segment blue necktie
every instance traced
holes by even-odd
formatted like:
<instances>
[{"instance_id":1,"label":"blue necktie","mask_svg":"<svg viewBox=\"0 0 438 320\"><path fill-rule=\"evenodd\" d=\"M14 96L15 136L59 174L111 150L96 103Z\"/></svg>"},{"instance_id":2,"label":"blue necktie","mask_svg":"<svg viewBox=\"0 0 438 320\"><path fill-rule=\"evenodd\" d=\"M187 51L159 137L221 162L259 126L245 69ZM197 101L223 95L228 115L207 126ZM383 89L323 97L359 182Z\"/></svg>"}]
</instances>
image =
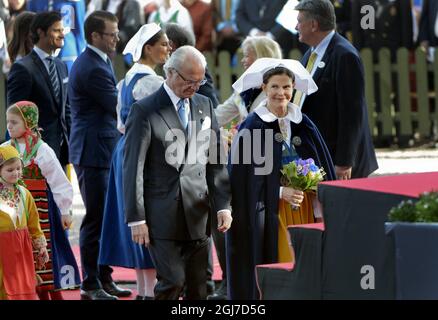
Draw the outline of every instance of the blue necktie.
<instances>
[{"instance_id":1,"label":"blue necktie","mask_svg":"<svg viewBox=\"0 0 438 320\"><path fill-rule=\"evenodd\" d=\"M46 57L47 62L48 60L49 66L49 75L50 79L54 92L57 102L61 101L60 100L60 85L58 76L54 59L52 56L48 56L50 57Z\"/></svg>"},{"instance_id":2,"label":"blue necktie","mask_svg":"<svg viewBox=\"0 0 438 320\"><path fill-rule=\"evenodd\" d=\"M177 104L178 108L178 114L182 124L182 125L185 131L186 129L187 131L188 117L186 113L184 99L180 99Z\"/></svg>"},{"instance_id":3,"label":"blue necktie","mask_svg":"<svg viewBox=\"0 0 438 320\"><path fill-rule=\"evenodd\" d=\"M112 63L110 59L111 58L107 58L107 61L106 61L110 68L112 73L114 74L114 71Z\"/></svg>"}]
</instances>

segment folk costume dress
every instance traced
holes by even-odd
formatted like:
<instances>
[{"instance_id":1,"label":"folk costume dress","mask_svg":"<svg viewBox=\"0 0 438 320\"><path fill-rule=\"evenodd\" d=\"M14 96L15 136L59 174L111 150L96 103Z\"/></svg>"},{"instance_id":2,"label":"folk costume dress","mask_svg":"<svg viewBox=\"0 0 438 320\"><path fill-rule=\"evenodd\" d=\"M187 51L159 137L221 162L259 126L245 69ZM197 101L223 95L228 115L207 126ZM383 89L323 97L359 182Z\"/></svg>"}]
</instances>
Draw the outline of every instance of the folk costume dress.
<instances>
[{"instance_id":1,"label":"folk costume dress","mask_svg":"<svg viewBox=\"0 0 438 320\"><path fill-rule=\"evenodd\" d=\"M38 213L33 199L29 191L25 188L17 184L14 187L14 191L7 189L4 184L0 181L0 300L37 300L36 287L37 283L36 278L34 260L32 250L45 248L47 244L43 233L40 226ZM1 158L4 159L4 151L9 148L2 148ZM18 153L13 149L16 154L18 158Z\"/></svg>"},{"instance_id":2,"label":"folk costume dress","mask_svg":"<svg viewBox=\"0 0 438 320\"><path fill-rule=\"evenodd\" d=\"M226 233L227 243L227 275L230 294L229 299L258 299L255 278L255 267L259 264L275 263L291 259L287 238L287 225L299 223L313 223L313 212L311 203L307 195L298 212L291 210L290 205L280 199L280 181L282 164L298 158L313 158L317 166L322 166L327 174L326 179L331 180L335 179L335 172L329 152L318 130L308 117L302 114L298 106L289 103L287 116L279 119L267 109L266 100L251 113L241 125L233 143L230 159L230 178L232 193L233 223L231 229ZM249 151L252 157L249 162L243 159ZM256 160L257 154L266 160L262 163ZM279 129L281 120L285 123L284 130ZM244 144L245 139L252 142Z\"/></svg>"},{"instance_id":3,"label":"folk costume dress","mask_svg":"<svg viewBox=\"0 0 438 320\"><path fill-rule=\"evenodd\" d=\"M61 215L68 215L72 204L73 196L73 189L64 172L53 150L46 143L39 139L37 143L33 145L30 153L27 152L25 143L21 144L13 140L7 141L19 151L22 156L24 166L23 169L23 179L26 186L33 196L38 212L41 226L48 243L48 250L50 259L44 270L36 271L41 278L42 282L38 287L39 290L48 291L78 287L80 284L80 279L79 270L69 242L67 233L62 226Z\"/></svg>"},{"instance_id":4,"label":"folk costume dress","mask_svg":"<svg viewBox=\"0 0 438 320\"><path fill-rule=\"evenodd\" d=\"M144 269L154 268L148 249L132 241L131 229L125 222L125 215L123 195L123 153L125 142L125 136L122 136L117 145L113 153L110 171L104 214L100 244L99 265L105 265L118 266L127 268ZM148 66L136 62L128 72L124 80L119 83L118 88L120 93L117 106L118 116L118 129L124 134L124 125L128 115L131 105L136 101L147 96L155 91L160 87L164 80L162 77L156 75L155 71Z\"/></svg>"}]
</instances>

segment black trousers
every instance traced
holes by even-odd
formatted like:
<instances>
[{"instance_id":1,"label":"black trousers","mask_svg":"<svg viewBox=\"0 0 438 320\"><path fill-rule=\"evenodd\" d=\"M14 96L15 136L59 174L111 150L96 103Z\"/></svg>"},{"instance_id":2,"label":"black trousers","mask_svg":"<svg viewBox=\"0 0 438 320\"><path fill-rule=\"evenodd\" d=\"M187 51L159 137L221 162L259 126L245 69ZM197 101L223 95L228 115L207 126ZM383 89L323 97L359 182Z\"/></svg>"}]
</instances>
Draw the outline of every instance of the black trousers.
<instances>
[{"instance_id":1,"label":"black trousers","mask_svg":"<svg viewBox=\"0 0 438 320\"><path fill-rule=\"evenodd\" d=\"M182 241L174 240L152 239L149 248L150 253L156 268L158 281L154 290L156 300L178 300L185 286L185 298L188 300L201 300L206 299L207 293L207 288L206 284L207 278L207 269L210 237L206 237L202 239Z\"/></svg>"},{"instance_id":2,"label":"black trousers","mask_svg":"<svg viewBox=\"0 0 438 320\"><path fill-rule=\"evenodd\" d=\"M81 286L83 290L92 290L101 288L101 283L107 283L112 281L111 273L112 269L108 266L98 266L99 249L104 209L105 199L107 189L109 173L109 169L103 168L85 167L74 165L78 180L81 194L85 206L86 212L80 228L80 249L83 281Z\"/></svg>"}]
</instances>

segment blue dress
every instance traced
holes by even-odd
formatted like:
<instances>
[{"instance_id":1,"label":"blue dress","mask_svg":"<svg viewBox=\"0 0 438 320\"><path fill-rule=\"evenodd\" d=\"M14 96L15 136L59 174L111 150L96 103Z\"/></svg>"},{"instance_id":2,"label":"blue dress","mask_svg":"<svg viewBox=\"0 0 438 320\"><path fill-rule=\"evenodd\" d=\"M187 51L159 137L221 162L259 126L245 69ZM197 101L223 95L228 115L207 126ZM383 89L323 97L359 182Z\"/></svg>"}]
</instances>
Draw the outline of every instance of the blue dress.
<instances>
[{"instance_id":1,"label":"blue dress","mask_svg":"<svg viewBox=\"0 0 438 320\"><path fill-rule=\"evenodd\" d=\"M131 234L131 229L125 222L123 191L123 178L122 174L123 168L123 153L125 142L125 136L122 136L115 148L112 159L104 212L100 245L99 265L108 265L128 268L145 269L154 268L153 263L148 250L144 245L140 245L133 242ZM121 111L121 119L124 124L127 117L131 106L135 101L132 95L133 89L137 81L148 75L144 73L137 73L127 86L125 80L121 89L122 106Z\"/></svg>"}]
</instances>

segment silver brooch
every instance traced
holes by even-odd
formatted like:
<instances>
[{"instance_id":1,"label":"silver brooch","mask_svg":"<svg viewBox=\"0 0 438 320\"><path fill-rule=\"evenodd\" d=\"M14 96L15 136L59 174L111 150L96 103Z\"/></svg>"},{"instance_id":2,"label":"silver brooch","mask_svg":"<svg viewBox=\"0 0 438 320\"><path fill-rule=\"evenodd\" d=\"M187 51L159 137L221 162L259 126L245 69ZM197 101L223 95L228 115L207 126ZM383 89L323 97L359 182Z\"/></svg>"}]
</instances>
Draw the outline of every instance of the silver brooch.
<instances>
[{"instance_id":1,"label":"silver brooch","mask_svg":"<svg viewBox=\"0 0 438 320\"><path fill-rule=\"evenodd\" d=\"M321 60L318 64L318 68L324 68L325 67L325 63L322 61Z\"/></svg>"},{"instance_id":2,"label":"silver brooch","mask_svg":"<svg viewBox=\"0 0 438 320\"><path fill-rule=\"evenodd\" d=\"M283 142L284 139L282 134L278 132L278 134L277 132L274 136L275 141L279 142L279 143Z\"/></svg>"},{"instance_id":3,"label":"silver brooch","mask_svg":"<svg viewBox=\"0 0 438 320\"><path fill-rule=\"evenodd\" d=\"M299 136L295 136L292 138L292 142L294 146L300 146L302 143L302 141L300 137Z\"/></svg>"}]
</instances>

